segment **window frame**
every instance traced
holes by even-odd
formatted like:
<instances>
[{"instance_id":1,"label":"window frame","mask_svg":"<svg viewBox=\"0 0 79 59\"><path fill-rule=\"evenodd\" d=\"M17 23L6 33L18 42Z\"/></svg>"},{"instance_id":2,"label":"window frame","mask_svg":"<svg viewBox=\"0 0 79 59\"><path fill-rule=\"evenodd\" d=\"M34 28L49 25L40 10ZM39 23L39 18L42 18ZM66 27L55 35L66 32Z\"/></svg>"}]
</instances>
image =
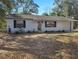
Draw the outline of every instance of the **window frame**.
<instances>
[{"instance_id":1,"label":"window frame","mask_svg":"<svg viewBox=\"0 0 79 59\"><path fill-rule=\"evenodd\" d=\"M17 21L20 21L18 20L14 20L14 28L20 28L20 27L17 26ZM25 20L21 21L23 22L22 26L23 25L21 28L26 28L26 21Z\"/></svg>"},{"instance_id":2,"label":"window frame","mask_svg":"<svg viewBox=\"0 0 79 59\"><path fill-rule=\"evenodd\" d=\"M45 27L52 27L56 27L56 23L58 22L55 21L45 21ZM49 22L54 22L51 24L46 24ZM52 25L53 26L51 26L51 25Z\"/></svg>"}]
</instances>

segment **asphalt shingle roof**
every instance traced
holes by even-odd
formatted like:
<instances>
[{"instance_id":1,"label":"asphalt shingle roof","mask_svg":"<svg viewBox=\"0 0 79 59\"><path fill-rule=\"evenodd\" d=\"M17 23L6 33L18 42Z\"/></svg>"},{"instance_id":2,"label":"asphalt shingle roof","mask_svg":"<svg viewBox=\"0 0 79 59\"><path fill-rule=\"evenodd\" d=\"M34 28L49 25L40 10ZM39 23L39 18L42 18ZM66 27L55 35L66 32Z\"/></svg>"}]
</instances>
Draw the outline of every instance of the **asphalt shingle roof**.
<instances>
[{"instance_id":1,"label":"asphalt shingle roof","mask_svg":"<svg viewBox=\"0 0 79 59\"><path fill-rule=\"evenodd\" d=\"M11 14L6 17L9 19L15 19L20 20L24 19L29 20L42 21L48 20L49 22L49 20L52 21L52 20L55 21L53 20L62 21L77 21L71 18L64 17L58 16L44 16L32 15L20 14Z\"/></svg>"}]
</instances>

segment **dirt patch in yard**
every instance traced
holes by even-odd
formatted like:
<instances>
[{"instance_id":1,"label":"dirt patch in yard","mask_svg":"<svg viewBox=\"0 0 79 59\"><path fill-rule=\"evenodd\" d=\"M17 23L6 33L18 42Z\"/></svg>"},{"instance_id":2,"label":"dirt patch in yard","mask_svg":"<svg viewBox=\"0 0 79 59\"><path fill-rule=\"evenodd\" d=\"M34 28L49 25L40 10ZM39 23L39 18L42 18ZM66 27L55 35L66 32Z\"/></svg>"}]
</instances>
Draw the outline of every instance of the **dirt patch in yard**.
<instances>
[{"instance_id":1,"label":"dirt patch in yard","mask_svg":"<svg viewBox=\"0 0 79 59\"><path fill-rule=\"evenodd\" d=\"M77 51L78 53L77 48L77 38L78 40L77 35L77 33L75 32L71 33L48 33L34 34L13 34L1 33L0 38L0 59L77 59L77 54L78 56Z\"/></svg>"}]
</instances>

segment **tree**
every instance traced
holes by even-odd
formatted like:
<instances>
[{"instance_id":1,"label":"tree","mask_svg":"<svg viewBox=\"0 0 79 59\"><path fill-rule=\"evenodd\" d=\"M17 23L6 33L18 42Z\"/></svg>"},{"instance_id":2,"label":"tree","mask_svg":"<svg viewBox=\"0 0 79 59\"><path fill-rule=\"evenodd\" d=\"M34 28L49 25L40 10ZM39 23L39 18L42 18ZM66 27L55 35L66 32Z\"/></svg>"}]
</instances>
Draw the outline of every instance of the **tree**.
<instances>
[{"instance_id":1,"label":"tree","mask_svg":"<svg viewBox=\"0 0 79 59\"><path fill-rule=\"evenodd\" d=\"M35 13L37 14L38 12L38 7L39 7L36 3L35 4L33 0L0 0L0 2L3 4L0 4L0 8L1 6L0 10L2 11L3 10L8 12L8 14L14 13L18 13L19 12L19 8L23 8L23 13L27 13L25 14L32 13L30 14ZM14 12L14 10L15 10L15 11Z\"/></svg>"},{"instance_id":2,"label":"tree","mask_svg":"<svg viewBox=\"0 0 79 59\"><path fill-rule=\"evenodd\" d=\"M6 12L8 9L13 7L15 5L9 0L0 0L0 18L4 17L6 13Z\"/></svg>"},{"instance_id":3,"label":"tree","mask_svg":"<svg viewBox=\"0 0 79 59\"><path fill-rule=\"evenodd\" d=\"M49 14L45 12L46 13L44 13L41 15L48 16L49 16Z\"/></svg>"},{"instance_id":4,"label":"tree","mask_svg":"<svg viewBox=\"0 0 79 59\"><path fill-rule=\"evenodd\" d=\"M53 12L51 13L58 16L62 16L74 18L76 20L78 20L78 0L55 0L55 5L54 3L55 7L54 9L53 7ZM76 21L74 28L75 27L76 28L78 24L77 23Z\"/></svg>"},{"instance_id":5,"label":"tree","mask_svg":"<svg viewBox=\"0 0 79 59\"><path fill-rule=\"evenodd\" d=\"M52 14L57 16L61 16L65 14L62 13L64 12L63 9L63 3L62 5L63 0L55 0L54 6L55 6L52 10L54 11L49 14L52 15Z\"/></svg>"},{"instance_id":6,"label":"tree","mask_svg":"<svg viewBox=\"0 0 79 59\"><path fill-rule=\"evenodd\" d=\"M14 9L17 10L13 13L18 13L18 11L20 7L23 8L23 13L26 14L38 13L38 7L39 7L36 3L35 4L33 0L18 0L14 1L14 2L16 6Z\"/></svg>"},{"instance_id":7,"label":"tree","mask_svg":"<svg viewBox=\"0 0 79 59\"><path fill-rule=\"evenodd\" d=\"M51 13L56 13L56 15L60 16L73 17L75 18L73 19L78 19L78 1L76 0L55 0L55 5L54 3L55 7L54 9L53 7L53 12Z\"/></svg>"},{"instance_id":8,"label":"tree","mask_svg":"<svg viewBox=\"0 0 79 59\"><path fill-rule=\"evenodd\" d=\"M4 28L6 26L6 22L5 17L6 13L8 10L8 9L13 7L15 5L9 0L0 0L0 28Z\"/></svg>"},{"instance_id":9,"label":"tree","mask_svg":"<svg viewBox=\"0 0 79 59\"><path fill-rule=\"evenodd\" d=\"M38 7L39 7L36 3L35 4L33 0L0 0L0 28L4 26L1 26L5 23L4 19L5 19L6 14L14 14L12 13L17 14L19 12L19 8L23 8L23 12L21 13L27 14L38 13Z\"/></svg>"}]
</instances>

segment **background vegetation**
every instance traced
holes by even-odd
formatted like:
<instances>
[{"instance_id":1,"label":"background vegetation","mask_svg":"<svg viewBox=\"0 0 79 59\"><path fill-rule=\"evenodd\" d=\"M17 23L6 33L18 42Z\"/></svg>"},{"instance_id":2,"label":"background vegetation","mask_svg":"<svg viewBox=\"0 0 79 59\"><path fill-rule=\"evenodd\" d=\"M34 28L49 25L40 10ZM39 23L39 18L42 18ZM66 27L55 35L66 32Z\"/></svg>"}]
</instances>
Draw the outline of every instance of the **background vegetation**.
<instances>
[{"instance_id":1,"label":"background vegetation","mask_svg":"<svg viewBox=\"0 0 79 59\"><path fill-rule=\"evenodd\" d=\"M4 28L5 26L6 21L5 20L5 16L8 14L18 14L19 12L19 8L22 7L23 8L23 12L20 13L25 14L31 14L36 13L37 15L38 11L38 7L39 7L36 3L35 4L33 0L0 0L0 28ZM52 5L55 6L52 10L52 12L48 13L46 13L46 12L41 15L52 16L57 16L70 17L76 20L78 20L78 0L55 0L55 3ZM77 28L77 24L78 25L76 21L75 24L74 28ZM52 2L51 1L51 3L52 3Z\"/></svg>"},{"instance_id":2,"label":"background vegetation","mask_svg":"<svg viewBox=\"0 0 79 59\"><path fill-rule=\"evenodd\" d=\"M39 7L36 3L35 4L33 0L0 0L0 28L6 27L5 26L4 24L6 23L5 18L6 15L11 14L18 14L19 12L19 8L23 7L21 8L23 8L23 12L21 13L25 14L29 14L36 13L37 15L38 11L38 7Z\"/></svg>"},{"instance_id":3,"label":"background vegetation","mask_svg":"<svg viewBox=\"0 0 79 59\"><path fill-rule=\"evenodd\" d=\"M48 13L44 12L46 13L43 13L43 15L50 16L60 16L74 18L72 19L78 20L78 0L55 0L55 3L52 5L56 6L52 9L52 12ZM74 28L77 28L78 24L77 22L74 22L75 25Z\"/></svg>"}]
</instances>

